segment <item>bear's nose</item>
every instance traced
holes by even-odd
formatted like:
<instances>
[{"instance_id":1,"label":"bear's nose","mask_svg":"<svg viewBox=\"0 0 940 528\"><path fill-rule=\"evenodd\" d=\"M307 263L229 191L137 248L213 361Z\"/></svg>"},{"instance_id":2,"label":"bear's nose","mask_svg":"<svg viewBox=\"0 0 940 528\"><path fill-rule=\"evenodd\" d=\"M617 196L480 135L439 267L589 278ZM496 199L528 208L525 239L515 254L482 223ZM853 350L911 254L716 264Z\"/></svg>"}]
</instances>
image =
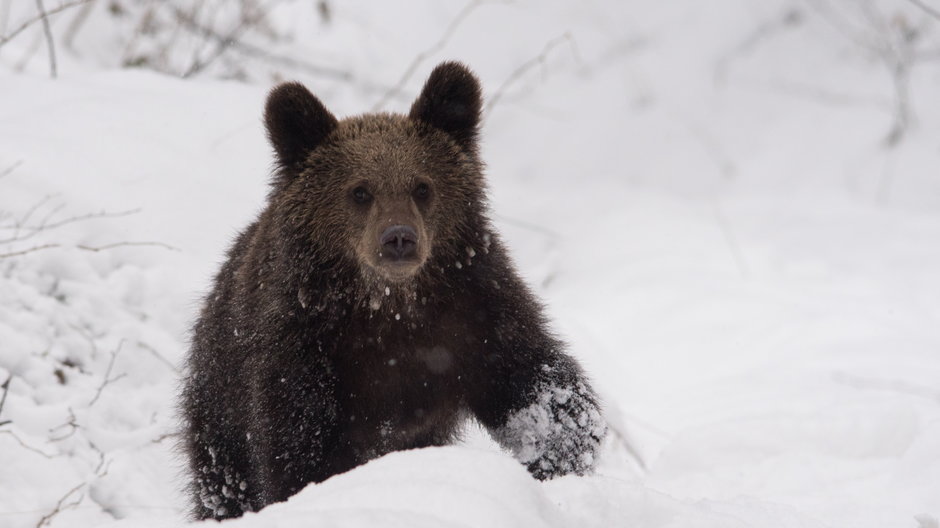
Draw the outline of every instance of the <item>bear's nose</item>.
<instances>
[{"instance_id":1,"label":"bear's nose","mask_svg":"<svg viewBox=\"0 0 940 528\"><path fill-rule=\"evenodd\" d=\"M416 252L417 242L418 237L416 232L412 227L404 225L394 225L387 228L381 235L379 240L381 247L383 257L397 260L414 256Z\"/></svg>"}]
</instances>

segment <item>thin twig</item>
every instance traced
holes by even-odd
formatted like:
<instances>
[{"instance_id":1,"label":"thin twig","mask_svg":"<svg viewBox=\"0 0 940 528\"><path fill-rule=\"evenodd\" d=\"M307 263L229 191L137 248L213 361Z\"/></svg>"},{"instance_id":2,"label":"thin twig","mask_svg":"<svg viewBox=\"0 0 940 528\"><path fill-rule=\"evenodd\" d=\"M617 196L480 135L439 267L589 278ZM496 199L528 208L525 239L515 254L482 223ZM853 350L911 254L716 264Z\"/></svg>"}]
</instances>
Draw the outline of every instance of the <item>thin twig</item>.
<instances>
[{"instance_id":1,"label":"thin twig","mask_svg":"<svg viewBox=\"0 0 940 528\"><path fill-rule=\"evenodd\" d=\"M65 32L63 40L66 49L70 50L74 50L74 41L80 29L83 27L94 7L92 3L86 3L78 12L69 24Z\"/></svg>"},{"instance_id":2,"label":"thin twig","mask_svg":"<svg viewBox=\"0 0 940 528\"><path fill-rule=\"evenodd\" d=\"M484 116L488 116L491 112L493 108L503 96L507 88L515 82L532 68L544 63L548 56L554 48L566 42L575 50L573 39L569 33L565 33L547 42L540 54L519 66L510 75L499 87L490 98L484 110Z\"/></svg>"},{"instance_id":3,"label":"thin twig","mask_svg":"<svg viewBox=\"0 0 940 528\"><path fill-rule=\"evenodd\" d=\"M90 2L95 0L72 0L74 1L67 2L27 20L10 33L4 36L0 36L0 46L4 45L33 24L42 20L43 19L75 6Z\"/></svg>"},{"instance_id":4,"label":"thin twig","mask_svg":"<svg viewBox=\"0 0 940 528\"><path fill-rule=\"evenodd\" d=\"M733 180L736 173L736 169L734 163L721 146L719 141L707 130L691 122L687 124L690 131L701 144L703 148L712 160L722 176L726 180Z\"/></svg>"},{"instance_id":5,"label":"thin twig","mask_svg":"<svg viewBox=\"0 0 940 528\"><path fill-rule=\"evenodd\" d=\"M13 378L13 374L11 372L7 379L0 388L2 388L3 392L2 397L0 397L0 413L1 415L6 399L10 384ZM0 426L6 425L12 422L9 419L4 421L0 421Z\"/></svg>"},{"instance_id":6,"label":"thin twig","mask_svg":"<svg viewBox=\"0 0 940 528\"><path fill-rule=\"evenodd\" d=\"M291 57L272 53L261 47L236 39L231 38L231 35L223 35L211 28L201 24L190 15L179 8L174 8L174 15L181 26L192 32L214 40L220 43L224 43L231 48L237 49L246 55L263 58L268 62L274 62L297 68L312 74L333 78L344 81L356 81L355 74L351 71L319 65ZM377 87L368 82L369 88L377 88Z\"/></svg>"},{"instance_id":7,"label":"thin twig","mask_svg":"<svg viewBox=\"0 0 940 528\"><path fill-rule=\"evenodd\" d=\"M874 45L859 35L860 31L851 24L846 22L843 17L838 17L830 5L824 0L807 0L810 7L816 11L835 31L854 44L868 50L877 51Z\"/></svg>"},{"instance_id":8,"label":"thin twig","mask_svg":"<svg viewBox=\"0 0 940 528\"><path fill-rule=\"evenodd\" d=\"M922 10L934 17L940 19L940 9L935 8L926 4L920 0L907 0L911 3L918 7Z\"/></svg>"},{"instance_id":9,"label":"thin twig","mask_svg":"<svg viewBox=\"0 0 940 528\"><path fill-rule=\"evenodd\" d=\"M138 340L137 343L138 346L148 351L158 359L162 362L176 374L180 374L180 369L173 363L165 357L158 351L153 347L146 343Z\"/></svg>"},{"instance_id":10,"label":"thin twig","mask_svg":"<svg viewBox=\"0 0 940 528\"><path fill-rule=\"evenodd\" d=\"M42 245L38 245L24 250L7 252L5 253L0 253L0 259L8 258L25 255L31 253L46 249L60 247L60 244L44 244Z\"/></svg>"},{"instance_id":11,"label":"thin twig","mask_svg":"<svg viewBox=\"0 0 940 528\"><path fill-rule=\"evenodd\" d=\"M399 94L404 86L424 60L443 49L447 44L462 22L477 8L486 2L486 0L471 0L454 18L447 27L437 42L428 48L418 53L406 69L396 84L384 94L382 98L373 106L372 111L375 112L379 111L395 96Z\"/></svg>"},{"instance_id":12,"label":"thin twig","mask_svg":"<svg viewBox=\"0 0 940 528\"><path fill-rule=\"evenodd\" d=\"M105 454L95 443L88 439L88 443L91 449L97 453L99 459L97 465L94 470L94 474L99 477L107 473L106 460ZM102 468L104 470L102 473Z\"/></svg>"},{"instance_id":13,"label":"thin twig","mask_svg":"<svg viewBox=\"0 0 940 528\"><path fill-rule=\"evenodd\" d=\"M46 38L50 64L50 74L54 80L57 76L57 68L54 42L49 21L41 0L36 0L37 7L39 11L41 18L43 30Z\"/></svg>"},{"instance_id":14,"label":"thin twig","mask_svg":"<svg viewBox=\"0 0 940 528\"><path fill-rule=\"evenodd\" d=\"M264 7L259 7L253 16L243 16L239 23L230 32L217 42L216 49L208 57L201 59L196 58L187 70L180 76L183 78L189 78L203 70L227 51L238 39L240 35L264 19L268 12L279 0L273 0Z\"/></svg>"},{"instance_id":15,"label":"thin twig","mask_svg":"<svg viewBox=\"0 0 940 528\"><path fill-rule=\"evenodd\" d=\"M95 395L88 405L90 407L98 400L103 391L106 386L124 377L126 373L121 374L112 378L110 376L113 367L118 354L123 346L124 340L122 339L115 350L111 352L111 357L109 362L101 385L98 387Z\"/></svg>"},{"instance_id":16,"label":"thin twig","mask_svg":"<svg viewBox=\"0 0 940 528\"><path fill-rule=\"evenodd\" d=\"M0 244L7 243L19 240L19 231L23 228L25 223L29 220L34 213L53 197L49 194L34 204L17 220L13 224L9 225L0 226L0 229L14 230L12 238L0 240Z\"/></svg>"},{"instance_id":17,"label":"thin twig","mask_svg":"<svg viewBox=\"0 0 940 528\"><path fill-rule=\"evenodd\" d=\"M626 435L619 428L608 421L607 426L612 436L619 441L630 458L632 458L642 472L648 472L648 467L638 451L636 450L628 440Z\"/></svg>"},{"instance_id":18,"label":"thin twig","mask_svg":"<svg viewBox=\"0 0 940 528\"><path fill-rule=\"evenodd\" d=\"M120 242L108 244L101 246L97 246L77 245L76 248L88 251L97 252L121 247L136 246L151 246L160 247L172 251L181 251L181 249L161 242L146 241L142 242L124 241L126 242Z\"/></svg>"},{"instance_id":19,"label":"thin twig","mask_svg":"<svg viewBox=\"0 0 940 528\"><path fill-rule=\"evenodd\" d=\"M180 433L176 432L172 432L170 433L164 433L160 435L151 441L151 443L159 444L168 439L173 438L180 436Z\"/></svg>"},{"instance_id":20,"label":"thin twig","mask_svg":"<svg viewBox=\"0 0 940 528\"><path fill-rule=\"evenodd\" d=\"M501 215L493 215L497 220L503 223L517 226L518 227L536 232L541 234L552 240L558 240L562 237L558 233L549 229L533 223L508 217Z\"/></svg>"},{"instance_id":21,"label":"thin twig","mask_svg":"<svg viewBox=\"0 0 940 528\"><path fill-rule=\"evenodd\" d=\"M746 280L749 276L749 268L732 229L731 226L723 214L717 200L712 202L714 215L717 224L723 236L731 254L734 262L742 278Z\"/></svg>"},{"instance_id":22,"label":"thin twig","mask_svg":"<svg viewBox=\"0 0 940 528\"><path fill-rule=\"evenodd\" d=\"M894 92L893 113L894 117L892 125L884 140L885 147L893 147L900 143L907 133L912 117L909 82L912 69L917 58L917 51L914 47L914 32L907 35L902 31L901 39L891 38L897 34L886 21L886 17L869 2L862 2L858 7L866 22L872 29L867 30L854 28L832 12L832 9L821 0L811 0L809 4L840 33L854 43L871 52L875 53L881 60L891 76Z\"/></svg>"},{"instance_id":23,"label":"thin twig","mask_svg":"<svg viewBox=\"0 0 940 528\"><path fill-rule=\"evenodd\" d=\"M786 96L803 99L825 105L834 105L851 107L855 106L872 108L892 113L894 109L892 103L876 96L859 95L848 93L841 93L830 91L825 88L808 84L779 79L772 82L755 84L765 90Z\"/></svg>"},{"instance_id":24,"label":"thin twig","mask_svg":"<svg viewBox=\"0 0 940 528\"><path fill-rule=\"evenodd\" d=\"M146 246L159 247L172 251L181 251L181 249L161 242L129 242L120 242L99 246L76 245L75 248L92 252L98 252L121 247ZM16 257L52 248L67 247L57 243L46 244L38 245L22 250L0 253L0 259Z\"/></svg>"},{"instance_id":25,"label":"thin twig","mask_svg":"<svg viewBox=\"0 0 940 528\"><path fill-rule=\"evenodd\" d=\"M69 325L87 340L91 348L90 355L91 358L96 358L98 354L98 348L95 339L103 336L103 333L97 336L93 335L92 331L88 328L73 324ZM79 371L84 372L79 365Z\"/></svg>"},{"instance_id":26,"label":"thin twig","mask_svg":"<svg viewBox=\"0 0 940 528\"><path fill-rule=\"evenodd\" d=\"M64 504L65 502L71 495L87 485L88 484L84 482L77 485L64 494L59 500L53 510L42 517L37 524L35 528L41 528L49 523L57 515L66 509L78 506L84 498L84 494L74 502L68 504Z\"/></svg>"},{"instance_id":27,"label":"thin twig","mask_svg":"<svg viewBox=\"0 0 940 528\"><path fill-rule=\"evenodd\" d=\"M802 20L801 10L788 6L782 14L763 21L742 40L726 53L719 57L714 66L714 77L716 81L724 82L729 65L740 57L750 52L760 44L776 36L778 32L799 24Z\"/></svg>"},{"instance_id":28,"label":"thin twig","mask_svg":"<svg viewBox=\"0 0 940 528\"><path fill-rule=\"evenodd\" d=\"M12 165L0 171L0 178L6 177L14 171L18 167L23 163L21 159Z\"/></svg>"},{"instance_id":29,"label":"thin twig","mask_svg":"<svg viewBox=\"0 0 940 528\"><path fill-rule=\"evenodd\" d=\"M56 214L58 214L65 207L65 203L62 203L50 209L40 221L38 226L46 226Z\"/></svg>"},{"instance_id":30,"label":"thin twig","mask_svg":"<svg viewBox=\"0 0 940 528\"><path fill-rule=\"evenodd\" d=\"M71 429L59 436L51 436L49 439L50 442L55 442L63 440L72 436L80 427L77 422L76 417L70 406L68 409L69 415L68 421L49 430L50 433L54 433L59 430L67 427Z\"/></svg>"},{"instance_id":31,"label":"thin twig","mask_svg":"<svg viewBox=\"0 0 940 528\"><path fill-rule=\"evenodd\" d=\"M61 204L45 215L37 225L31 226L26 224L34 213L52 197L48 196L33 206L16 222L12 225L0 226L0 229L15 229L13 237L1 240L0 243L8 243L22 241L35 236L37 233L54 229L73 223L94 219L123 217L139 213L141 209L136 209L111 213L103 211L70 217L54 222L50 222L51 217L64 207ZM21 236L18 231L22 229L30 232Z\"/></svg>"},{"instance_id":32,"label":"thin twig","mask_svg":"<svg viewBox=\"0 0 940 528\"><path fill-rule=\"evenodd\" d=\"M0 434L10 435L23 448L40 455L47 459L55 459L58 455L53 454L49 454L37 448L31 446L27 444L12 431L6 430L2 430Z\"/></svg>"},{"instance_id":33,"label":"thin twig","mask_svg":"<svg viewBox=\"0 0 940 528\"><path fill-rule=\"evenodd\" d=\"M54 229L68 224L92 219L107 218L114 218L128 216L139 213L142 209L138 208L129 210L111 213L106 211L102 211L95 213L91 213L70 217L56 222L39 224L41 225L30 229Z\"/></svg>"}]
</instances>

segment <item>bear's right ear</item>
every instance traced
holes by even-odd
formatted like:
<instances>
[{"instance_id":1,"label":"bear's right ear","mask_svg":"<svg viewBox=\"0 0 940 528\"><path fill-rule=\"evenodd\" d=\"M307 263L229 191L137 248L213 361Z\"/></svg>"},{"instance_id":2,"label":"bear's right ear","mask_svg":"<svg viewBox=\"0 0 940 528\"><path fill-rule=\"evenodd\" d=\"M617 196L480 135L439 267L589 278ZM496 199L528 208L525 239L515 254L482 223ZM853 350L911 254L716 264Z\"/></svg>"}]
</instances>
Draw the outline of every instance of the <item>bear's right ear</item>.
<instances>
[{"instance_id":1,"label":"bear's right ear","mask_svg":"<svg viewBox=\"0 0 940 528\"><path fill-rule=\"evenodd\" d=\"M336 119L313 94L298 82L288 82L275 87L269 94L265 108L264 119L268 137L277 154L278 162L281 167L288 167L299 163L337 127L338 123Z\"/></svg>"},{"instance_id":2,"label":"bear's right ear","mask_svg":"<svg viewBox=\"0 0 940 528\"><path fill-rule=\"evenodd\" d=\"M412 105L409 117L426 123L449 134L461 147L471 151L475 151L482 104L482 92L479 81L467 67L457 62L445 62L438 65L432 72L417 100Z\"/></svg>"}]
</instances>

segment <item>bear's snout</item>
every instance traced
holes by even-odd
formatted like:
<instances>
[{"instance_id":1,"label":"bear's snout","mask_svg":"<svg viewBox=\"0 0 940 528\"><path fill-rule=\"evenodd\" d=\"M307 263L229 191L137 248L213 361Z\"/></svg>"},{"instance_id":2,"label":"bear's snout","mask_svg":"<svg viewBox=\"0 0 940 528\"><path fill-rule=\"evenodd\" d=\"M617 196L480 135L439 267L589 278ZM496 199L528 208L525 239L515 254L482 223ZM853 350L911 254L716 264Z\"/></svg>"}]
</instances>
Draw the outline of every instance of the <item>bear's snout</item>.
<instances>
[{"instance_id":1,"label":"bear's snout","mask_svg":"<svg viewBox=\"0 0 940 528\"><path fill-rule=\"evenodd\" d=\"M418 235L414 228L406 225L393 225L384 230L379 238L379 242L381 249L380 255L385 259L396 260L410 259L416 256L417 251Z\"/></svg>"}]
</instances>

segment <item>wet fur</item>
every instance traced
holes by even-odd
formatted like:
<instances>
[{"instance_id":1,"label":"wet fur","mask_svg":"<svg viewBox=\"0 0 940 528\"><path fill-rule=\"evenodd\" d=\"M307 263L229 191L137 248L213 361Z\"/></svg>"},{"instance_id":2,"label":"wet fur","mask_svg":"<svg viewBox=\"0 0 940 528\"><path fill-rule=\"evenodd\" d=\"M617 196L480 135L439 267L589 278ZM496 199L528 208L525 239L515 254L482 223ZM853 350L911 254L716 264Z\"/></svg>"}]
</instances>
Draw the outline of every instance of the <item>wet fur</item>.
<instances>
[{"instance_id":1,"label":"wet fur","mask_svg":"<svg viewBox=\"0 0 940 528\"><path fill-rule=\"evenodd\" d=\"M464 67L445 63L442 79L433 76L409 116L369 115L337 122L318 102L296 103L296 84L280 103L277 88L268 101L268 129L280 163L266 210L234 241L196 325L181 404L185 418L184 447L189 457L196 519L234 517L286 499L310 482L318 482L394 450L448 444L471 415L493 431L503 425L509 415L532 402L541 383L560 385L585 382L580 369L549 330L538 303L519 277L486 216L485 188L475 140L479 116L479 85ZM412 279L391 283L363 265L352 239L368 226L337 198L354 179L367 178L390 194L409 188L416 173L435 179L434 203L421 213L433 242L428 259ZM314 125L281 122L285 103L318 121Z\"/></svg>"}]
</instances>

